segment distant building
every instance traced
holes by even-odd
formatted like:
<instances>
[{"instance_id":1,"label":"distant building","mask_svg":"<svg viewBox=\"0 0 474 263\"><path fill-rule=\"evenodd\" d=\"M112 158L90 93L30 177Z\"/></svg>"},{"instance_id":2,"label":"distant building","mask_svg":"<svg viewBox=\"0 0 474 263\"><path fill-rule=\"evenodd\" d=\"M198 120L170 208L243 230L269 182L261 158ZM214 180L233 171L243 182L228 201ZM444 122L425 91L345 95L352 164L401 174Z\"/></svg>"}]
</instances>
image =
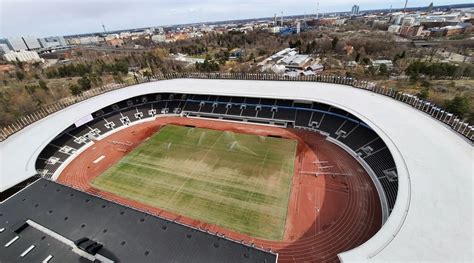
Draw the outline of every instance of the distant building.
<instances>
[{"instance_id":1,"label":"distant building","mask_svg":"<svg viewBox=\"0 0 474 263\"><path fill-rule=\"evenodd\" d=\"M297 55L288 56L279 61L279 64L284 65L288 68L299 69L303 69L306 65L307 67L308 63L310 60L311 59L309 55L301 55L297 54Z\"/></svg>"},{"instance_id":2,"label":"distant building","mask_svg":"<svg viewBox=\"0 0 474 263\"><path fill-rule=\"evenodd\" d=\"M415 37L420 36L423 30L423 26L402 26L400 30L400 36L405 37Z\"/></svg>"},{"instance_id":3,"label":"distant building","mask_svg":"<svg viewBox=\"0 0 474 263\"><path fill-rule=\"evenodd\" d=\"M67 46L66 40L61 36L56 36L58 37L54 37L40 38L39 41L42 47L45 48L62 47Z\"/></svg>"},{"instance_id":4,"label":"distant building","mask_svg":"<svg viewBox=\"0 0 474 263\"><path fill-rule=\"evenodd\" d=\"M82 45L95 44L99 43L101 39L97 36L86 36L88 37L83 37L79 38L79 43Z\"/></svg>"},{"instance_id":5,"label":"distant building","mask_svg":"<svg viewBox=\"0 0 474 263\"><path fill-rule=\"evenodd\" d=\"M414 17L403 17L401 20L401 25L404 26L410 26L415 24L416 20L416 18Z\"/></svg>"},{"instance_id":6,"label":"distant building","mask_svg":"<svg viewBox=\"0 0 474 263\"><path fill-rule=\"evenodd\" d=\"M262 66L262 71L270 70L278 74L280 74L286 71L301 71L305 70L309 67L314 60L308 55L299 54L297 49L293 48L287 48L278 52L259 63L259 66ZM316 69L320 71L320 68Z\"/></svg>"},{"instance_id":7,"label":"distant building","mask_svg":"<svg viewBox=\"0 0 474 263\"><path fill-rule=\"evenodd\" d=\"M306 71L311 71L315 72L315 73L324 71L324 67L323 65L318 63L315 63L311 65L306 68Z\"/></svg>"},{"instance_id":8,"label":"distant building","mask_svg":"<svg viewBox=\"0 0 474 263\"><path fill-rule=\"evenodd\" d=\"M353 5L351 11L351 15L359 15L359 6L357 5Z\"/></svg>"},{"instance_id":9,"label":"distant building","mask_svg":"<svg viewBox=\"0 0 474 263\"><path fill-rule=\"evenodd\" d=\"M129 32L121 32L119 36L119 37L123 39L126 38L130 38L131 37L131 33Z\"/></svg>"},{"instance_id":10,"label":"distant building","mask_svg":"<svg viewBox=\"0 0 474 263\"><path fill-rule=\"evenodd\" d=\"M8 48L10 51L12 49L10 45L9 44L8 39L4 39L0 38L0 44L5 44Z\"/></svg>"},{"instance_id":11,"label":"distant building","mask_svg":"<svg viewBox=\"0 0 474 263\"><path fill-rule=\"evenodd\" d=\"M8 52L3 55L6 60L11 62L15 61L28 62L39 62L43 61L39 56L37 52L33 51L28 51L23 50L19 51L14 51Z\"/></svg>"},{"instance_id":12,"label":"distant building","mask_svg":"<svg viewBox=\"0 0 474 263\"><path fill-rule=\"evenodd\" d=\"M119 34L107 34L109 35L105 36L105 41L107 42L112 40L117 39L120 37Z\"/></svg>"},{"instance_id":13,"label":"distant building","mask_svg":"<svg viewBox=\"0 0 474 263\"><path fill-rule=\"evenodd\" d=\"M124 43L123 39L117 38L115 39L113 39L106 41L107 44L113 46L118 47L123 45Z\"/></svg>"},{"instance_id":14,"label":"distant building","mask_svg":"<svg viewBox=\"0 0 474 263\"><path fill-rule=\"evenodd\" d=\"M445 36L445 34L446 30L443 28L431 28L429 29L430 33L430 37L441 37Z\"/></svg>"},{"instance_id":15,"label":"distant building","mask_svg":"<svg viewBox=\"0 0 474 263\"><path fill-rule=\"evenodd\" d=\"M27 50L28 48L25 43L21 37L16 37L14 38L9 38L7 39L8 45L12 50L17 51L23 50Z\"/></svg>"},{"instance_id":16,"label":"distant building","mask_svg":"<svg viewBox=\"0 0 474 263\"><path fill-rule=\"evenodd\" d=\"M391 25L389 26L387 31L390 33L392 33L396 34L400 33L401 26L397 25Z\"/></svg>"},{"instance_id":17,"label":"distant building","mask_svg":"<svg viewBox=\"0 0 474 263\"><path fill-rule=\"evenodd\" d=\"M464 27L460 25L455 25L457 26L448 26L444 27L445 31L445 36L448 37L463 34L465 29Z\"/></svg>"},{"instance_id":18,"label":"distant building","mask_svg":"<svg viewBox=\"0 0 474 263\"><path fill-rule=\"evenodd\" d=\"M10 64L6 64L4 65L0 65L0 73L5 73L14 72L15 70L15 66Z\"/></svg>"},{"instance_id":19,"label":"distant building","mask_svg":"<svg viewBox=\"0 0 474 263\"><path fill-rule=\"evenodd\" d=\"M372 61L372 66L378 69L382 64L386 65L389 70L393 68L393 62L390 60L376 60Z\"/></svg>"},{"instance_id":20,"label":"distant building","mask_svg":"<svg viewBox=\"0 0 474 263\"><path fill-rule=\"evenodd\" d=\"M277 34L280 33L281 29L281 27L277 26L272 27L268 28L269 33Z\"/></svg>"},{"instance_id":21,"label":"distant building","mask_svg":"<svg viewBox=\"0 0 474 263\"><path fill-rule=\"evenodd\" d=\"M171 55L172 58L177 61L183 62L188 64L203 63L204 63L205 59L200 58L196 58L190 57L186 55L178 53L179 54L173 55Z\"/></svg>"},{"instance_id":22,"label":"distant building","mask_svg":"<svg viewBox=\"0 0 474 263\"><path fill-rule=\"evenodd\" d=\"M328 18L322 18L318 20L315 21L317 21L316 24L320 26L339 26L343 25L346 21L345 19L341 19L337 17L330 17Z\"/></svg>"},{"instance_id":23,"label":"distant building","mask_svg":"<svg viewBox=\"0 0 474 263\"><path fill-rule=\"evenodd\" d=\"M346 44L343 49L346 51L346 55L348 56L352 55L354 51L354 47L351 45Z\"/></svg>"},{"instance_id":24,"label":"distant building","mask_svg":"<svg viewBox=\"0 0 474 263\"><path fill-rule=\"evenodd\" d=\"M10 52L10 49L7 44L0 44L0 55L2 55L8 52Z\"/></svg>"},{"instance_id":25,"label":"distant building","mask_svg":"<svg viewBox=\"0 0 474 263\"><path fill-rule=\"evenodd\" d=\"M36 50L41 49L41 45L37 38L29 36L25 37L22 37L24 42L29 50Z\"/></svg>"},{"instance_id":26,"label":"distant building","mask_svg":"<svg viewBox=\"0 0 474 263\"><path fill-rule=\"evenodd\" d=\"M166 36L164 35L158 34L160 35L153 35L151 38L152 41L156 43L159 43L166 42Z\"/></svg>"},{"instance_id":27,"label":"distant building","mask_svg":"<svg viewBox=\"0 0 474 263\"><path fill-rule=\"evenodd\" d=\"M347 61L346 66L350 68L354 68L357 67L358 63L355 61Z\"/></svg>"},{"instance_id":28,"label":"distant building","mask_svg":"<svg viewBox=\"0 0 474 263\"><path fill-rule=\"evenodd\" d=\"M233 60L241 58L245 55L245 51L242 49L236 48L232 50L231 50L229 55L229 59Z\"/></svg>"},{"instance_id":29,"label":"distant building","mask_svg":"<svg viewBox=\"0 0 474 263\"><path fill-rule=\"evenodd\" d=\"M157 27L156 29L155 27L155 32L158 32L160 34L164 34L164 32L165 32L163 27Z\"/></svg>"}]
</instances>

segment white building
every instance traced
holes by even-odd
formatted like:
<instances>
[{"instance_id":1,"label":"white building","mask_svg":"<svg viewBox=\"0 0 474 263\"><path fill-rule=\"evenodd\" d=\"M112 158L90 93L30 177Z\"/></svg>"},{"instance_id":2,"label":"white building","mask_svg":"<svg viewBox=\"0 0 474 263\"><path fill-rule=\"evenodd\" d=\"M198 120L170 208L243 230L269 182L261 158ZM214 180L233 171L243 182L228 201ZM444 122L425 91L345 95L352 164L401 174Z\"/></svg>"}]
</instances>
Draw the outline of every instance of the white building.
<instances>
[{"instance_id":1,"label":"white building","mask_svg":"<svg viewBox=\"0 0 474 263\"><path fill-rule=\"evenodd\" d=\"M174 58L174 60L187 63L188 64L202 63L206 60L201 58L196 58L190 57L184 54L179 53L175 55L170 56Z\"/></svg>"},{"instance_id":2,"label":"white building","mask_svg":"<svg viewBox=\"0 0 474 263\"><path fill-rule=\"evenodd\" d=\"M13 38L8 38L7 40L8 44L11 48L12 50L17 51L23 50L27 50L28 48L25 43L21 37L17 37Z\"/></svg>"},{"instance_id":3,"label":"white building","mask_svg":"<svg viewBox=\"0 0 474 263\"><path fill-rule=\"evenodd\" d=\"M120 35L118 34L107 34L109 35L105 36L105 41L109 41L120 38Z\"/></svg>"},{"instance_id":4,"label":"white building","mask_svg":"<svg viewBox=\"0 0 474 263\"><path fill-rule=\"evenodd\" d=\"M276 34L280 32L281 31L281 27L277 26L273 26L275 27L269 27L268 30L270 33Z\"/></svg>"},{"instance_id":5,"label":"white building","mask_svg":"<svg viewBox=\"0 0 474 263\"><path fill-rule=\"evenodd\" d=\"M387 31L390 33L396 34L400 33L401 26L397 25L391 25L389 26Z\"/></svg>"},{"instance_id":6,"label":"white building","mask_svg":"<svg viewBox=\"0 0 474 263\"><path fill-rule=\"evenodd\" d=\"M98 36L86 36L88 37L83 37L79 38L79 43L83 45L91 44L95 44L99 42L100 42L100 40Z\"/></svg>"},{"instance_id":7,"label":"white building","mask_svg":"<svg viewBox=\"0 0 474 263\"><path fill-rule=\"evenodd\" d=\"M401 21L401 25L404 26L410 26L415 24L416 18L414 17L403 17Z\"/></svg>"},{"instance_id":8,"label":"white building","mask_svg":"<svg viewBox=\"0 0 474 263\"><path fill-rule=\"evenodd\" d=\"M393 67L393 62L390 60L375 60L371 62L373 63L372 64L375 68L379 68L382 64L386 65L388 69L392 69Z\"/></svg>"},{"instance_id":9,"label":"white building","mask_svg":"<svg viewBox=\"0 0 474 263\"><path fill-rule=\"evenodd\" d=\"M26 36L28 37L23 37L23 40L26 45L29 51L30 50L36 50L41 48L41 47L40 43L36 37Z\"/></svg>"},{"instance_id":10,"label":"white building","mask_svg":"<svg viewBox=\"0 0 474 263\"><path fill-rule=\"evenodd\" d=\"M61 36L56 36L58 37L54 37L40 38L39 41L40 43L43 48L47 48L60 47L67 46L65 39Z\"/></svg>"},{"instance_id":11,"label":"white building","mask_svg":"<svg viewBox=\"0 0 474 263\"><path fill-rule=\"evenodd\" d=\"M33 51L28 51L23 50L19 51L14 51L8 52L3 55L6 60L11 62L15 61L26 62L40 62L44 61L39 56L37 52Z\"/></svg>"},{"instance_id":12,"label":"white building","mask_svg":"<svg viewBox=\"0 0 474 263\"><path fill-rule=\"evenodd\" d=\"M166 36L164 35L159 34L161 35L153 35L151 38L152 41L156 43L166 42Z\"/></svg>"},{"instance_id":13,"label":"white building","mask_svg":"<svg viewBox=\"0 0 474 263\"><path fill-rule=\"evenodd\" d=\"M120 38L122 38L122 39L131 37L131 33L129 32L121 32L120 34Z\"/></svg>"}]
</instances>

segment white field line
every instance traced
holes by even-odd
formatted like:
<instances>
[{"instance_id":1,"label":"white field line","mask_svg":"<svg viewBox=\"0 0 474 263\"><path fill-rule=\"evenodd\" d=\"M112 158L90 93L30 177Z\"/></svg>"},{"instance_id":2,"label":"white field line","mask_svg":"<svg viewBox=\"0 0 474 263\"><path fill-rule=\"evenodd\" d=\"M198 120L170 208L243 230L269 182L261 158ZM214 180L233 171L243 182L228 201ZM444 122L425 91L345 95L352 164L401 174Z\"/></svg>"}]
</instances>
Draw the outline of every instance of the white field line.
<instances>
[{"instance_id":1,"label":"white field line","mask_svg":"<svg viewBox=\"0 0 474 263\"><path fill-rule=\"evenodd\" d=\"M97 159L92 162L95 164L96 164L103 160L105 157L105 155L103 155L97 158Z\"/></svg>"}]
</instances>

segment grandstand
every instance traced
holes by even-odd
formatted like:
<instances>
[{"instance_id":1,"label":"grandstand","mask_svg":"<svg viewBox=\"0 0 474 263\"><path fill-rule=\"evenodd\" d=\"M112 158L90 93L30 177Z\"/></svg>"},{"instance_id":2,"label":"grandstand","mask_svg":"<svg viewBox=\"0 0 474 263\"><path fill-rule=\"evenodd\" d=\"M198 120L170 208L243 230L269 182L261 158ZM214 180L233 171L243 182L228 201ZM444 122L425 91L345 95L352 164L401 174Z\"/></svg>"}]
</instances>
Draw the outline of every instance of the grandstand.
<instances>
[{"instance_id":1,"label":"grandstand","mask_svg":"<svg viewBox=\"0 0 474 263\"><path fill-rule=\"evenodd\" d=\"M370 168L369 172L377 179L378 185L384 190L379 193L381 200L387 201L382 206L388 210L384 211L385 220L393 208L397 195L398 183L395 163L382 139L366 124L353 115L337 108L322 103L307 101L300 101L296 103L291 100L267 99L244 97L205 95L158 93L135 97L121 101L92 113L93 121L77 128L73 125L65 130L49 144L40 154L36 162L36 167L39 174L48 179L52 179L55 174L72 155L93 140L100 140L106 134L141 121L171 112L185 116L276 125L301 129L322 133L342 143L349 142L347 145L361 161L366 161ZM390 180L386 180L388 170L391 175Z\"/></svg>"},{"instance_id":2,"label":"grandstand","mask_svg":"<svg viewBox=\"0 0 474 263\"><path fill-rule=\"evenodd\" d=\"M304 131L325 136L327 140L343 149L362 165L374 182L382 205L383 226L372 238L360 246L348 251L338 251L338 258L343 261L393 261L410 260L415 261L447 259L455 261L468 261L473 257L471 248L472 238L469 231L473 216L466 212L472 210L472 190L470 172L472 145L446 125L431 118L430 113L416 110L412 107L386 96L337 84L302 82L179 79L142 84L111 92L83 101L33 124L13 134L0 145L3 160L6 165L1 168L2 192L36 174L52 181L69 162L95 142L120 131L164 115L268 125ZM303 251L298 255L300 260L312 259L313 244L304 243L297 246L289 246L288 251ZM82 125L74 125L78 121L89 116L90 121ZM333 236L330 240L337 242L341 237ZM17 195L27 194L31 186ZM451 178L446 174L457 174L456 179ZM422 218L432 218L428 222Z\"/></svg>"}]
</instances>

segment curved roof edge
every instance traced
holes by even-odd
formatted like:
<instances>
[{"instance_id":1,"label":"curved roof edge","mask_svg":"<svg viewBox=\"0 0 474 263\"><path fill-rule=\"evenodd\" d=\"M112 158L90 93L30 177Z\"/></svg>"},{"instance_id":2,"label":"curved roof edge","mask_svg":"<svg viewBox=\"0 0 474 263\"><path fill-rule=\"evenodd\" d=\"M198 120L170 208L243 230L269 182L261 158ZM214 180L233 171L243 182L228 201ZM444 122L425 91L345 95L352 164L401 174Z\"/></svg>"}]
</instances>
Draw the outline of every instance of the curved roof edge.
<instances>
[{"instance_id":1,"label":"curved roof edge","mask_svg":"<svg viewBox=\"0 0 474 263\"><path fill-rule=\"evenodd\" d=\"M385 96L368 91L335 84L308 82L262 81L184 79L175 79L141 84L103 94L84 101L57 112L27 127L0 144L0 154L2 161L0 179L2 191L20 181L35 174L35 161L41 150L58 134L71 124L92 112L121 100L149 93L166 92L262 97L319 101L339 107L355 115L372 127L383 139L392 153L399 172L399 190L397 202L391 215L380 231L366 243L350 251L340 254L341 261L368 261L437 260L444 259L469 261L472 257L472 234L468 231L472 226L472 166L472 146L463 138L452 132L450 128L410 106Z\"/></svg>"}]
</instances>

